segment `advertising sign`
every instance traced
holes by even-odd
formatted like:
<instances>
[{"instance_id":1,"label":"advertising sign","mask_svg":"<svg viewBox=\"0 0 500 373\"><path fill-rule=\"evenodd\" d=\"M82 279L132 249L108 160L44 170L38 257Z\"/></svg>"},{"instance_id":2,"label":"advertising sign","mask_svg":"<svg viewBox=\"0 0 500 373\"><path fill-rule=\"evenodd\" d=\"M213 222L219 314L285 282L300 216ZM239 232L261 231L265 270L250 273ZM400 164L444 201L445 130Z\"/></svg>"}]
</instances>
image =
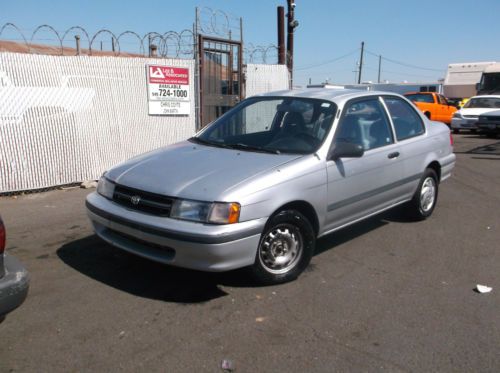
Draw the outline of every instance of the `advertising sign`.
<instances>
[{"instance_id":1,"label":"advertising sign","mask_svg":"<svg viewBox=\"0 0 500 373\"><path fill-rule=\"evenodd\" d=\"M189 115L191 112L191 95L189 81L189 68L174 67L159 65L147 65L148 106L150 115Z\"/></svg>"}]
</instances>

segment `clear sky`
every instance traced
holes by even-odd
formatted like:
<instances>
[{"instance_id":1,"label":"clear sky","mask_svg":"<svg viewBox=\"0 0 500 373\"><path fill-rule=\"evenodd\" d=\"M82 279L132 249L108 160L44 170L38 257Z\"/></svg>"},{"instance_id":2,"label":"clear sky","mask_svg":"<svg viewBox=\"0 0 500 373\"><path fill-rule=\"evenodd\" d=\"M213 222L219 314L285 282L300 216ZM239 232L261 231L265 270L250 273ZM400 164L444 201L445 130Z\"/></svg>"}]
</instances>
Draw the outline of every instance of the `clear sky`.
<instances>
[{"instance_id":1,"label":"clear sky","mask_svg":"<svg viewBox=\"0 0 500 373\"><path fill-rule=\"evenodd\" d=\"M310 77L315 84L328 79L333 83L353 83L361 40L365 42L366 53L362 81L377 81L378 55L382 55L382 80L418 82L433 81L444 76L448 64L456 62L491 61L500 61L500 0L421 0L417 1L399 0L296 0L296 18L300 23L295 35L295 84L306 84ZM244 42L256 45L277 44L276 7L280 5L286 6L286 0L255 0L251 1L221 0L170 0L156 1L106 0L0 0L0 26L11 21L29 34L40 24L49 24L60 32L78 24L92 33L102 28L106 28L118 34L126 30L131 30L143 35L151 31L162 33L171 30L179 31L192 28L196 6L218 9L243 18ZM0 38L15 39L15 34L9 30L3 33Z\"/></svg>"}]
</instances>

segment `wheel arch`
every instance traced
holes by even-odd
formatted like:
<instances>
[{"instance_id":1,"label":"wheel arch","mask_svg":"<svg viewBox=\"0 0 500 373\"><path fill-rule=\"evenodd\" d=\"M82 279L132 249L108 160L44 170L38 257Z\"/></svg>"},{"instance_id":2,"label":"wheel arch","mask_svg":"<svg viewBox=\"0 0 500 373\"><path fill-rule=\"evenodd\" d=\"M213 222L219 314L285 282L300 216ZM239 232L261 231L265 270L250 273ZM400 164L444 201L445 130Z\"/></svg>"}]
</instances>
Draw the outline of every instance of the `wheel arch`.
<instances>
[{"instance_id":1,"label":"wheel arch","mask_svg":"<svg viewBox=\"0 0 500 373\"><path fill-rule=\"evenodd\" d=\"M274 211L271 215L271 218L277 214L282 211L289 210L295 210L299 212L307 218L313 228L315 234L317 237L319 230L319 221L318 216L314 208L310 203L303 200L296 200L287 203L281 206Z\"/></svg>"},{"instance_id":2,"label":"wheel arch","mask_svg":"<svg viewBox=\"0 0 500 373\"><path fill-rule=\"evenodd\" d=\"M441 178L441 166L439 162L435 160L434 160L427 165L426 169L428 168L433 169L436 173L438 177L438 182L440 182Z\"/></svg>"}]
</instances>

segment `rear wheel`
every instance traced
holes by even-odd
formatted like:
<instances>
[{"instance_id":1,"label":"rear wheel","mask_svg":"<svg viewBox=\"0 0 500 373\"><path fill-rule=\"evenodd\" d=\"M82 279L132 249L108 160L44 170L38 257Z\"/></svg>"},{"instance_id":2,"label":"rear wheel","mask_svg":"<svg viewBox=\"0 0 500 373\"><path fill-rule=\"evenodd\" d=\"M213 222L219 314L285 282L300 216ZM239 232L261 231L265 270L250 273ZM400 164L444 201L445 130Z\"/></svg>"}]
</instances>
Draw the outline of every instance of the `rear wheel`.
<instances>
[{"instance_id":1,"label":"rear wheel","mask_svg":"<svg viewBox=\"0 0 500 373\"><path fill-rule=\"evenodd\" d=\"M435 207L438 195L438 178L436 173L433 169L429 168L424 172L418 187L412 199L408 204L408 209L407 211L410 216L418 220L423 220L429 217L432 213Z\"/></svg>"},{"instance_id":2,"label":"rear wheel","mask_svg":"<svg viewBox=\"0 0 500 373\"><path fill-rule=\"evenodd\" d=\"M315 236L313 228L307 218L299 212L294 210L286 210L280 212L269 219L259 244L254 264L251 268L252 274L258 282L265 284L276 284L290 281L296 279L300 274L308 265L313 255L315 244Z\"/></svg>"},{"instance_id":3,"label":"rear wheel","mask_svg":"<svg viewBox=\"0 0 500 373\"><path fill-rule=\"evenodd\" d=\"M431 118L431 113L430 112L426 112L424 113L426 117L430 120Z\"/></svg>"}]
</instances>

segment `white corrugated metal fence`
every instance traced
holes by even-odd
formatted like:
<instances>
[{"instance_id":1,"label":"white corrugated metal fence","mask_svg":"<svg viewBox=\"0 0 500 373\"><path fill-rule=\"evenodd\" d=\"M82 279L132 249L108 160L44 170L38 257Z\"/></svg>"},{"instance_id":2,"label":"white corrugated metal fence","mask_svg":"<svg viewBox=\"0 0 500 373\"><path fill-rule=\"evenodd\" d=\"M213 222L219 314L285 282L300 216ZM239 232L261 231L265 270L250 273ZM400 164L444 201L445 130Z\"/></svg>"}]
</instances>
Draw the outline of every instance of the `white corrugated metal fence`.
<instances>
[{"instance_id":1,"label":"white corrugated metal fence","mask_svg":"<svg viewBox=\"0 0 500 373\"><path fill-rule=\"evenodd\" d=\"M101 173L112 165L136 155L192 136L195 131L195 103L191 102L191 115L180 117L148 116L146 64L158 64L190 68L190 89L194 93L194 60L74 56L55 56L8 53L0 53L0 193L49 187L98 178Z\"/></svg>"}]
</instances>

